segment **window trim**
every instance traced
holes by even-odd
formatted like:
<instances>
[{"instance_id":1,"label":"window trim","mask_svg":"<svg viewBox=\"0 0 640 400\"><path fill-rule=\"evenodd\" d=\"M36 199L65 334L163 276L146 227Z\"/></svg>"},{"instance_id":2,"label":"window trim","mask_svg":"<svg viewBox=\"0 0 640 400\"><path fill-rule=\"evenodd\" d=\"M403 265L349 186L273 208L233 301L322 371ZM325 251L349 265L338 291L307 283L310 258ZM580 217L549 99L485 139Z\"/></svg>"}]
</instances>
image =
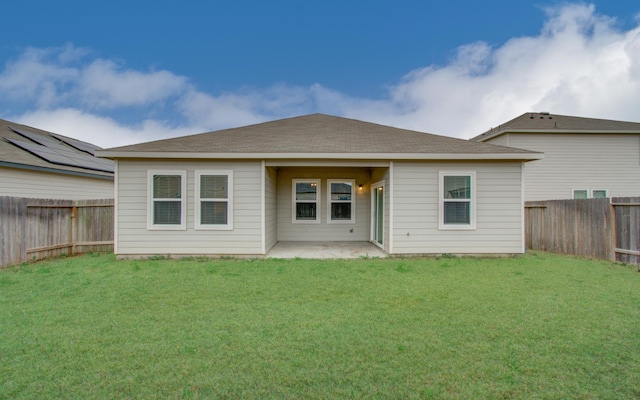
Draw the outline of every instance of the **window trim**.
<instances>
[{"instance_id":1,"label":"window trim","mask_svg":"<svg viewBox=\"0 0 640 400\"><path fill-rule=\"evenodd\" d=\"M292 179L292 223L297 224L317 224L321 222L321 179ZM311 201L299 200L296 199L296 183L315 183L317 188L315 201ZM315 220L297 220L296 217L297 202L306 203L316 203L316 216Z\"/></svg>"},{"instance_id":2,"label":"window trim","mask_svg":"<svg viewBox=\"0 0 640 400\"><path fill-rule=\"evenodd\" d=\"M147 177L147 230L186 230L187 210L187 172L184 170L148 170ZM181 219L180 224L155 224L153 219L154 213L155 198L153 196L153 188L154 176L165 176L167 175L179 175L181 178L181 196L180 200L181 206Z\"/></svg>"},{"instance_id":3,"label":"window trim","mask_svg":"<svg viewBox=\"0 0 640 400\"><path fill-rule=\"evenodd\" d=\"M233 170L195 170L194 217L194 225L196 230L233 230ZM202 176L227 176L227 183L228 187L227 194L227 198L205 198L205 200L221 202L226 201L227 203L227 224L201 224L201 205L203 200L200 195L201 179Z\"/></svg>"},{"instance_id":4,"label":"window trim","mask_svg":"<svg viewBox=\"0 0 640 400\"><path fill-rule=\"evenodd\" d=\"M439 171L439 230L476 230L476 205L477 201L476 188L476 171L448 171ZM444 199L444 178L448 176L466 176L470 177L471 193L470 199ZM470 202L469 212L470 214L469 218L470 224L444 224L444 206L445 202Z\"/></svg>"},{"instance_id":5,"label":"window trim","mask_svg":"<svg viewBox=\"0 0 640 400\"><path fill-rule=\"evenodd\" d=\"M573 200L577 200L581 198L575 198L575 192L578 191L584 191L585 193L585 199L586 199L590 198L589 193L590 195L590 190L587 188L572 188L571 191L571 199Z\"/></svg>"},{"instance_id":6,"label":"window trim","mask_svg":"<svg viewBox=\"0 0 640 400\"><path fill-rule=\"evenodd\" d=\"M594 196L594 192L599 191L605 192L605 197L603 198L609 198L609 190L607 189L591 189L589 192L589 193L591 196L591 198L597 198L595 197Z\"/></svg>"},{"instance_id":7,"label":"window trim","mask_svg":"<svg viewBox=\"0 0 640 400\"><path fill-rule=\"evenodd\" d=\"M356 208L356 183L355 179L327 179L327 224L355 224ZM343 200L332 200L331 195L331 183L346 183L351 185L352 191L351 196L351 200L347 201ZM351 218L348 220L333 220L331 217L331 207L333 203L351 203Z\"/></svg>"},{"instance_id":8,"label":"window trim","mask_svg":"<svg viewBox=\"0 0 640 400\"><path fill-rule=\"evenodd\" d=\"M590 199L595 198L594 196L594 192L599 191L604 191L605 193L605 198L609 198L609 189L597 189L587 188L581 187L583 188L572 188L571 191L571 195L570 199L574 200L578 200L575 196L575 192L578 191L582 191L586 192L586 196L585 199Z\"/></svg>"}]
</instances>

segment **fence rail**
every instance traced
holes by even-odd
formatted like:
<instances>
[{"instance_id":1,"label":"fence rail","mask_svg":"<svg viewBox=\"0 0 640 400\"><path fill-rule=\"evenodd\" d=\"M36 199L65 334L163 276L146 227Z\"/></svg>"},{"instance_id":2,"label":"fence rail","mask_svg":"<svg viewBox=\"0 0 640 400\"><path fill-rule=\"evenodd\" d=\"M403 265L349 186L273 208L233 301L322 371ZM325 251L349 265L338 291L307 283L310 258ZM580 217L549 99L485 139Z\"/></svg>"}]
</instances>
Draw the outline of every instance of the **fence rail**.
<instances>
[{"instance_id":1,"label":"fence rail","mask_svg":"<svg viewBox=\"0 0 640 400\"><path fill-rule=\"evenodd\" d=\"M627 197L623 198L601 199L558 200L527 202L525 206L525 241L527 249L543 250L558 253L613 260L640 265L640 197Z\"/></svg>"},{"instance_id":2,"label":"fence rail","mask_svg":"<svg viewBox=\"0 0 640 400\"><path fill-rule=\"evenodd\" d=\"M59 200L0 197L0 266L4 266L66 254L70 255L98 251L113 251L114 225L114 199L84 200Z\"/></svg>"}]
</instances>

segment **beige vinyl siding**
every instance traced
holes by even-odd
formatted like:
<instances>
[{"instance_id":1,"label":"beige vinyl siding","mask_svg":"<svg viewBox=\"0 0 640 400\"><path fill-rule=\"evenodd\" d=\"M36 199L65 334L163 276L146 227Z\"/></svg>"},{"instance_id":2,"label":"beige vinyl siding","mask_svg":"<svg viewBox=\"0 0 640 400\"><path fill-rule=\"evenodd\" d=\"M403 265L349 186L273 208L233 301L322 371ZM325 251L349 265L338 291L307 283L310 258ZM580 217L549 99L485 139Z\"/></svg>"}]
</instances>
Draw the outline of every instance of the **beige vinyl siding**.
<instances>
[{"instance_id":1,"label":"beige vinyl siding","mask_svg":"<svg viewBox=\"0 0 640 400\"><path fill-rule=\"evenodd\" d=\"M119 255L152 255L156 254L179 255L210 255L214 254L247 255L261 254L262 241L261 188L261 161L231 162L173 160L169 161L131 160L119 160L118 165L118 221L117 238ZM147 170L185 170L187 178L186 201L187 210L186 221L186 230L172 230L168 231L147 229ZM233 170L233 230L196 230L194 218L195 196L195 170Z\"/></svg>"},{"instance_id":2,"label":"beige vinyl siding","mask_svg":"<svg viewBox=\"0 0 640 400\"><path fill-rule=\"evenodd\" d=\"M531 134L519 133L509 135L510 146L530 150L544 152L544 159L525 164L525 201L572 198L572 189L608 189L609 197L636 196L640 194L640 135L608 134ZM495 143L492 139L489 143Z\"/></svg>"},{"instance_id":3,"label":"beige vinyl siding","mask_svg":"<svg viewBox=\"0 0 640 400\"><path fill-rule=\"evenodd\" d=\"M369 181L369 175L368 168L338 167L282 167L278 169L277 204L277 235L279 241L368 241L370 237L370 196L369 189L365 190L365 186ZM355 179L355 223L327 223L327 185L327 179ZM320 179L321 194L319 194L320 206L319 214L320 218L320 223L292 223L292 179ZM358 189L358 184L363 184L363 190Z\"/></svg>"},{"instance_id":4,"label":"beige vinyl siding","mask_svg":"<svg viewBox=\"0 0 640 400\"><path fill-rule=\"evenodd\" d=\"M5 196L35 198L76 200L83 199L102 199L114 197L114 183L112 179L101 179L70 175L10 168L0 167L0 196Z\"/></svg>"},{"instance_id":5,"label":"beige vinyl siding","mask_svg":"<svg viewBox=\"0 0 640 400\"><path fill-rule=\"evenodd\" d=\"M508 134L503 134L487 142L492 144L504 146L508 146L512 147L514 146L510 146L510 135Z\"/></svg>"},{"instance_id":6,"label":"beige vinyl siding","mask_svg":"<svg viewBox=\"0 0 640 400\"><path fill-rule=\"evenodd\" d=\"M265 250L268 251L277 243L277 172L276 168L270 167L265 168L265 225Z\"/></svg>"},{"instance_id":7,"label":"beige vinyl siding","mask_svg":"<svg viewBox=\"0 0 640 400\"><path fill-rule=\"evenodd\" d=\"M462 254L500 254L521 253L523 248L522 222L521 162L482 162L472 163L462 162L440 163L418 162L395 162L393 187L394 205L393 254L439 254L443 253ZM458 171L465 172L476 171L476 230L439 230L439 171Z\"/></svg>"}]
</instances>

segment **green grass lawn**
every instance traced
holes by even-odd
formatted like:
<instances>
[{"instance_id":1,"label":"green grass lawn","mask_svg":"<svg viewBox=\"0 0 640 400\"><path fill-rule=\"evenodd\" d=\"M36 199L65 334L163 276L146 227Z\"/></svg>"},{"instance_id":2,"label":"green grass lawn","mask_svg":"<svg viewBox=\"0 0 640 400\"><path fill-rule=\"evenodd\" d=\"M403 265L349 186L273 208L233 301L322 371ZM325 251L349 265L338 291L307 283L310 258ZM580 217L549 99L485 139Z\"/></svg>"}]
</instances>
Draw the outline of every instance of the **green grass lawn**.
<instances>
[{"instance_id":1,"label":"green grass lawn","mask_svg":"<svg viewBox=\"0 0 640 400\"><path fill-rule=\"evenodd\" d=\"M409 398L551 398L592 399L640 398L640 274L626 266L535 252L520 258L445 258L326 260L145 260L116 261L112 255L93 255L55 260L0 270L0 399L89 398L189 399L194 398Z\"/></svg>"}]
</instances>

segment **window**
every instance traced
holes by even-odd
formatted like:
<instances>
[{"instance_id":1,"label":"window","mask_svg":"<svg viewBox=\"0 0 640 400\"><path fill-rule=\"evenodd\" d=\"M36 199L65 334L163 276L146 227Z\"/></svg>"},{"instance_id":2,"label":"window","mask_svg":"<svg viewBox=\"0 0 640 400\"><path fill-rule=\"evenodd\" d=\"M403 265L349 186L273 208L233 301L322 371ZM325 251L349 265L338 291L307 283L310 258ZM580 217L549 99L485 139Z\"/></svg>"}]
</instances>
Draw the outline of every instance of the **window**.
<instances>
[{"instance_id":1,"label":"window","mask_svg":"<svg viewBox=\"0 0 640 400\"><path fill-rule=\"evenodd\" d=\"M292 222L297 223L320 223L319 214L320 204L319 200L320 186L320 179L315 179L311 180L293 179L293 189L292 187L293 199Z\"/></svg>"},{"instance_id":2,"label":"window","mask_svg":"<svg viewBox=\"0 0 640 400\"><path fill-rule=\"evenodd\" d=\"M475 172L443 172L441 171L439 175L440 197L440 214L439 229L475 229Z\"/></svg>"},{"instance_id":3,"label":"window","mask_svg":"<svg viewBox=\"0 0 640 400\"><path fill-rule=\"evenodd\" d=\"M148 171L148 229L171 229L180 230L186 229L186 223L185 219L186 209L185 195L186 191L186 171Z\"/></svg>"},{"instance_id":4,"label":"window","mask_svg":"<svg viewBox=\"0 0 640 400\"><path fill-rule=\"evenodd\" d=\"M573 192L573 199L587 199L588 197L588 190L584 189L574 189Z\"/></svg>"},{"instance_id":5,"label":"window","mask_svg":"<svg viewBox=\"0 0 640 400\"><path fill-rule=\"evenodd\" d=\"M609 198L608 189L591 189L593 190L585 189L572 189L572 198L575 199L601 198Z\"/></svg>"},{"instance_id":6,"label":"window","mask_svg":"<svg viewBox=\"0 0 640 400\"><path fill-rule=\"evenodd\" d=\"M355 207L354 196L355 180L328 180L328 214L327 223L355 223Z\"/></svg>"},{"instance_id":7,"label":"window","mask_svg":"<svg viewBox=\"0 0 640 400\"><path fill-rule=\"evenodd\" d=\"M196 229L208 229L231 230L233 212L232 208L233 182L233 175L232 171L196 171L195 204L195 225Z\"/></svg>"},{"instance_id":8,"label":"window","mask_svg":"<svg viewBox=\"0 0 640 400\"><path fill-rule=\"evenodd\" d=\"M609 197L608 192L608 190L593 189L591 193L592 193L592 198L607 198Z\"/></svg>"}]
</instances>

